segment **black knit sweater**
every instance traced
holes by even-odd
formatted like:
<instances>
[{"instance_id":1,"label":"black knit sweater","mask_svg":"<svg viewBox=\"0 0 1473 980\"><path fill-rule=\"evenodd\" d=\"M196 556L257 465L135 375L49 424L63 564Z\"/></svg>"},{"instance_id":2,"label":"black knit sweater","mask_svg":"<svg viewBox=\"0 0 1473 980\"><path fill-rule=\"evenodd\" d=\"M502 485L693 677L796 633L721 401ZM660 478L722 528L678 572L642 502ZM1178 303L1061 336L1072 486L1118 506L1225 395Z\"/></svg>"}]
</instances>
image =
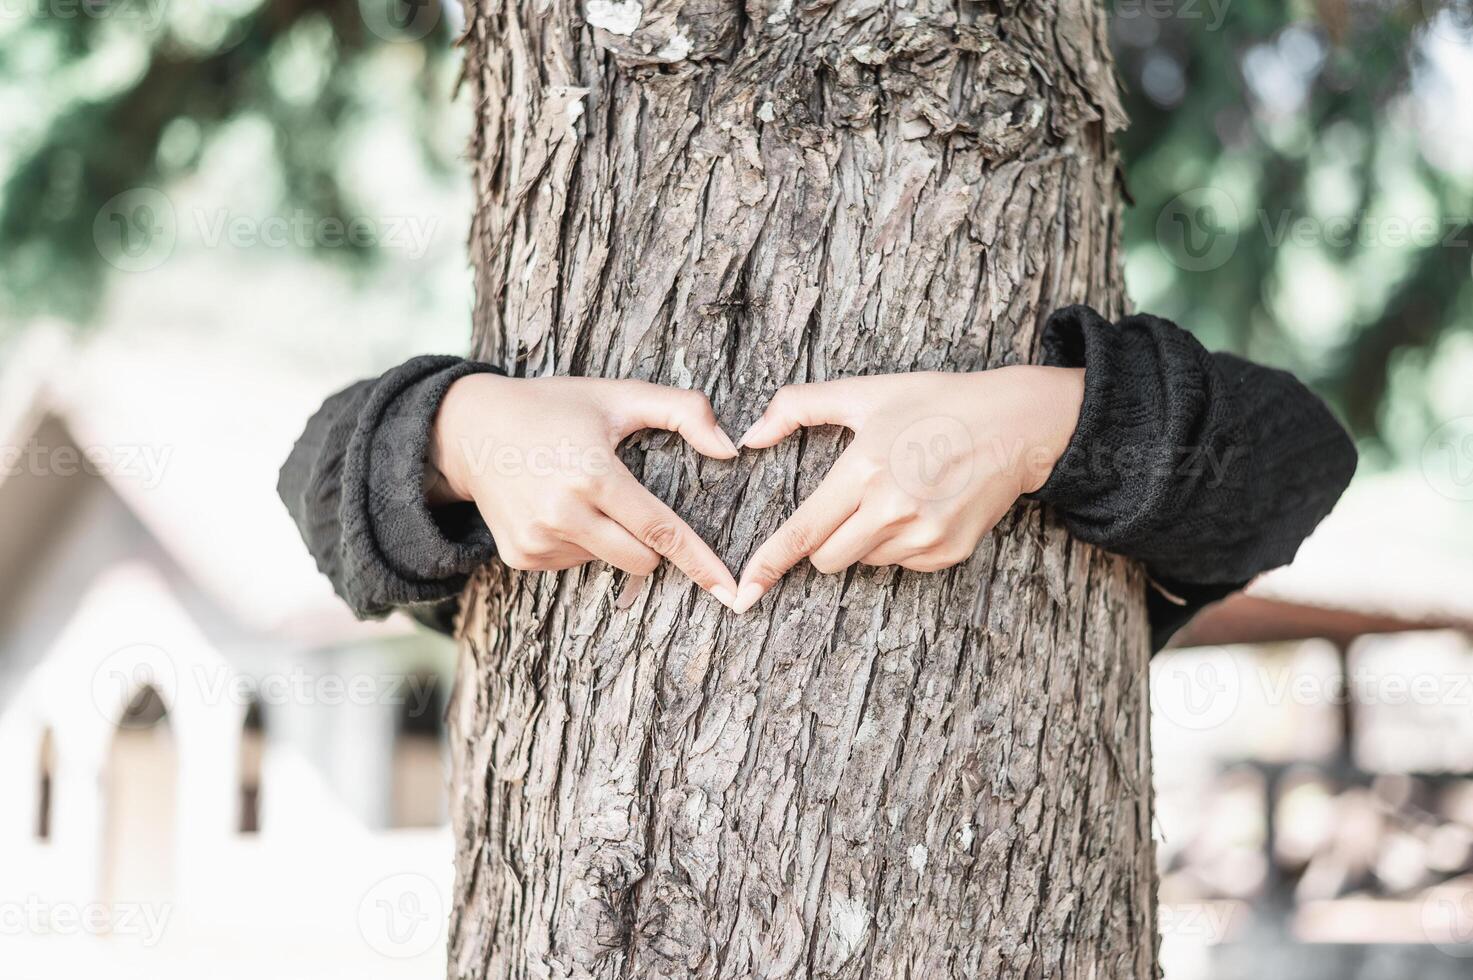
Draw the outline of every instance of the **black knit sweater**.
<instances>
[{"instance_id":1,"label":"black knit sweater","mask_svg":"<svg viewBox=\"0 0 1473 980\"><path fill-rule=\"evenodd\" d=\"M1075 537L1142 562L1155 585L1146 595L1155 649L1202 607L1237 590L1259 573L1287 562L1340 496L1357 466L1354 445L1321 401L1290 375L1226 354L1211 354L1175 324L1150 316L1132 316L1112 325L1086 306L1055 311L1046 325L1043 346L1045 364L1085 368L1085 391L1079 421L1067 451L1034 497L1054 507ZM425 461L431 425L441 399L454 379L495 367L450 356L422 356L331 396L311 419L281 470L278 489L319 568L358 617L381 617L401 607L427 625L449 632L468 574L495 555L494 541L472 503L430 509L425 496Z\"/></svg>"}]
</instances>

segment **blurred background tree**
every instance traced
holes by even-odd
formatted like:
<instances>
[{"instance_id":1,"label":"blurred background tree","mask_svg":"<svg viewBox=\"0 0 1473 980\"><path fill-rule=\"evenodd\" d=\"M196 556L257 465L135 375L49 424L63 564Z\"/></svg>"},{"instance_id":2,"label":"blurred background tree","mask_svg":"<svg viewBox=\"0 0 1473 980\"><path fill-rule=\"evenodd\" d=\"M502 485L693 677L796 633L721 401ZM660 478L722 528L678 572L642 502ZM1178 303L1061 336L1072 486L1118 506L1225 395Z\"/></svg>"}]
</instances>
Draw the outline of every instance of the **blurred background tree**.
<instances>
[{"instance_id":1,"label":"blurred background tree","mask_svg":"<svg viewBox=\"0 0 1473 980\"><path fill-rule=\"evenodd\" d=\"M209 168L211 157L255 160L260 210L312 223L378 216L371 173L379 164L414 153L413 168L434 181L464 182L456 161L466 131L450 99L458 60L451 48L451 10L428 0L0 0L0 138L0 252L3 256L4 298L17 314L52 313L82 324L97 313L108 272L93 226L110 201L143 187L169 188ZM362 236L347 236L342 246L314 253L362 266L373 257ZM388 145L389 128L408 134L407 145ZM153 228L124 229L147 235Z\"/></svg>"},{"instance_id":2,"label":"blurred background tree","mask_svg":"<svg viewBox=\"0 0 1473 980\"><path fill-rule=\"evenodd\" d=\"M1335 403L1375 462L1414 451L1435 421L1470 409L1444 390L1470 367L1469 284L1473 247L1473 120L1467 99L1473 76L1468 5L1342 1L1290 4L1269 0L1118 0L1111 27L1132 125L1120 138L1130 197L1124 233L1131 294L1138 307L1187 323L1206 343L1292 369Z\"/></svg>"},{"instance_id":3,"label":"blurred background tree","mask_svg":"<svg viewBox=\"0 0 1473 980\"><path fill-rule=\"evenodd\" d=\"M1437 419L1469 411L1465 379L1473 361L1468 285L1473 247L1473 125L1466 97L1473 80L1467 0L1445 9L1439 0L1323 0L1313 5L1261 0L1113 0L1111 24L1132 126L1121 136L1129 198L1125 229L1128 279L1136 306L1186 323L1208 344L1293 369L1331 399L1361 437L1372 465L1413 454ZM113 266L104 261L97 234L110 202L141 187L172 188L209 170L213 159L251 158L257 210L344 222L378 213L377 162L413 151L413 165L430 182L464 184L457 158L467 128L451 97L460 60L453 46L461 11L433 0L0 0L0 238L6 330L44 312L84 325L95 316ZM351 243L315 252L371 274L378 249ZM148 222L120 233L152 234Z\"/></svg>"}]
</instances>

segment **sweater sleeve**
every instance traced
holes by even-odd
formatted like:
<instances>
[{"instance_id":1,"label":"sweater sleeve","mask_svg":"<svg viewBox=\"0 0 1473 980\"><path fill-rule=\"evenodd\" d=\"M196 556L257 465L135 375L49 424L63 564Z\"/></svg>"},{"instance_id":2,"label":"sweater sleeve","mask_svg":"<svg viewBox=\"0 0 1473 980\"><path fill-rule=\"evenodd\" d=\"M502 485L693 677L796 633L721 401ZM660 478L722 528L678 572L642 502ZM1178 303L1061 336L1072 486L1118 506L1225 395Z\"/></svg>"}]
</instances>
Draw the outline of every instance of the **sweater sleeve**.
<instances>
[{"instance_id":1,"label":"sweater sleeve","mask_svg":"<svg viewBox=\"0 0 1473 980\"><path fill-rule=\"evenodd\" d=\"M277 489L321 571L358 618L381 618L400 607L422 623L449 633L461 594L470 572L494 556L494 542L473 503L431 508L426 499L426 455L434 416L450 383L472 373L497 371L490 365L447 356L419 356L372 380L360 381L328 398L307 424L280 471Z\"/></svg>"},{"instance_id":2,"label":"sweater sleeve","mask_svg":"<svg viewBox=\"0 0 1473 980\"><path fill-rule=\"evenodd\" d=\"M1201 608L1237 590L1263 571L1291 562L1300 544L1329 512L1350 481L1358 460L1353 442L1322 401L1287 372L1261 366L1227 353L1209 353L1189 333L1162 319L1137 314L1112 325L1087 306L1057 310L1046 324L1043 342L1045 364L1085 369L1085 393L1075 434L1049 479L1033 496L1057 509L1070 532L1082 540L1141 561L1155 585L1148 598L1154 648L1158 649Z\"/></svg>"}]
</instances>

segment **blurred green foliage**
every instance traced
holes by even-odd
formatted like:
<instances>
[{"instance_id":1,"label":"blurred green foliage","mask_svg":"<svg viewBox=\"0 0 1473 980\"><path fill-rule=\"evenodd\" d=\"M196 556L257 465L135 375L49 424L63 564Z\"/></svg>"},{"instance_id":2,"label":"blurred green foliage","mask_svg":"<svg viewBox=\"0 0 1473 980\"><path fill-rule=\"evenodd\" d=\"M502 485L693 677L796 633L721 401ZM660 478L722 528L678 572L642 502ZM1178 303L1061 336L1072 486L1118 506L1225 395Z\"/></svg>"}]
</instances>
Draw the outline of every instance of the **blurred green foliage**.
<instances>
[{"instance_id":1,"label":"blurred green foliage","mask_svg":"<svg viewBox=\"0 0 1473 980\"><path fill-rule=\"evenodd\" d=\"M356 195L350 173L363 165L364 147L350 145L347 136L392 102L418 140L422 168L458 181L453 159L460 146L438 138L449 115L454 62L445 10L428 0L0 0L0 103L15 109L0 116L0 246L5 303L17 315L47 311L82 323L95 312L110 266L101 260L93 226L108 202L137 188L170 187L198 171L205 155L229 133L240 143L268 142L275 211L315 227L373 213L373 202ZM340 246L320 253L355 262L367 258L362 236L347 236ZM407 91L384 92L386 83Z\"/></svg>"},{"instance_id":2,"label":"blurred green foliage","mask_svg":"<svg viewBox=\"0 0 1473 980\"><path fill-rule=\"evenodd\" d=\"M1436 352L1469 323L1472 190L1467 164L1473 130L1437 142L1436 106L1473 103L1473 83L1439 92L1438 51L1469 54L1468 19L1432 0L1387 3L1335 0L1297 6L1272 0L1112 0L1112 30L1132 125L1121 137L1130 199L1125 230L1128 275L1135 304L1188 325L1209 343L1294 369L1330 397L1362 436L1385 436L1388 402L1417 406ZM0 119L0 242L5 303L20 316L44 310L82 322L95 312L109 268L94 242L99 211L121 192L188 179L225 132L247 125L268 133L278 209L345 220L373 209L348 176L364 154L343 135L389 100L419 136L422 167L450 182L464 179L452 162L460 144L444 137L458 57L451 44L457 10L426 0L0 0L0 102L17 108ZM413 66L407 91L385 92L384 60ZM329 250L361 260L371 247Z\"/></svg>"},{"instance_id":3,"label":"blurred green foliage","mask_svg":"<svg viewBox=\"0 0 1473 980\"><path fill-rule=\"evenodd\" d=\"M1460 409L1434 403L1433 360L1468 334L1473 240L1473 68L1467 6L1322 0L1313 6L1269 0L1117 0L1111 31L1132 125L1120 138L1132 203L1126 217L1127 278L1136 306L1187 324L1209 344L1292 369L1329 398L1373 450L1396 440L1391 409L1420 418L1399 440L1408 451L1436 418Z\"/></svg>"}]
</instances>

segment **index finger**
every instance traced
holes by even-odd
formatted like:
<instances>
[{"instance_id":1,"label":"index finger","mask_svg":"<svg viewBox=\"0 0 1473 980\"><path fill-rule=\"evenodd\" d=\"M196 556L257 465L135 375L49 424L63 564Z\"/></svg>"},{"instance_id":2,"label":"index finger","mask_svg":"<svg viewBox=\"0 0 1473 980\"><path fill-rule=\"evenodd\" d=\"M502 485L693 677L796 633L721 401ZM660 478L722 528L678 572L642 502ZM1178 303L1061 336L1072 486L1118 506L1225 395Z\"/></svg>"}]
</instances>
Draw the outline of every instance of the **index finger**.
<instances>
[{"instance_id":1,"label":"index finger","mask_svg":"<svg viewBox=\"0 0 1473 980\"><path fill-rule=\"evenodd\" d=\"M711 458L730 459L738 454L737 448L719 424L708 397L700 391L670 387L637 380L610 381L610 390L618 393L610 402L619 440L643 428L653 428L676 432L699 452Z\"/></svg>"},{"instance_id":2,"label":"index finger","mask_svg":"<svg viewBox=\"0 0 1473 980\"><path fill-rule=\"evenodd\" d=\"M759 418L738 441L739 445L751 448L766 448L776 444L801 427L832 424L854 429L856 411L861 402L862 387L870 378L856 377L830 381L786 385L776 392Z\"/></svg>"},{"instance_id":3,"label":"index finger","mask_svg":"<svg viewBox=\"0 0 1473 980\"><path fill-rule=\"evenodd\" d=\"M637 539L669 560L697 584L730 608L734 606L736 582L730 571L716 554L684 521L640 483L632 474L626 470L614 476L606 492L595 501L600 510L631 533Z\"/></svg>"},{"instance_id":4,"label":"index finger","mask_svg":"<svg viewBox=\"0 0 1473 980\"><path fill-rule=\"evenodd\" d=\"M752 607L792 566L818 549L859 507L863 483L849 474L845 456L841 456L814 492L799 506L785 523L757 549L743 570L734 610L740 613Z\"/></svg>"}]
</instances>

